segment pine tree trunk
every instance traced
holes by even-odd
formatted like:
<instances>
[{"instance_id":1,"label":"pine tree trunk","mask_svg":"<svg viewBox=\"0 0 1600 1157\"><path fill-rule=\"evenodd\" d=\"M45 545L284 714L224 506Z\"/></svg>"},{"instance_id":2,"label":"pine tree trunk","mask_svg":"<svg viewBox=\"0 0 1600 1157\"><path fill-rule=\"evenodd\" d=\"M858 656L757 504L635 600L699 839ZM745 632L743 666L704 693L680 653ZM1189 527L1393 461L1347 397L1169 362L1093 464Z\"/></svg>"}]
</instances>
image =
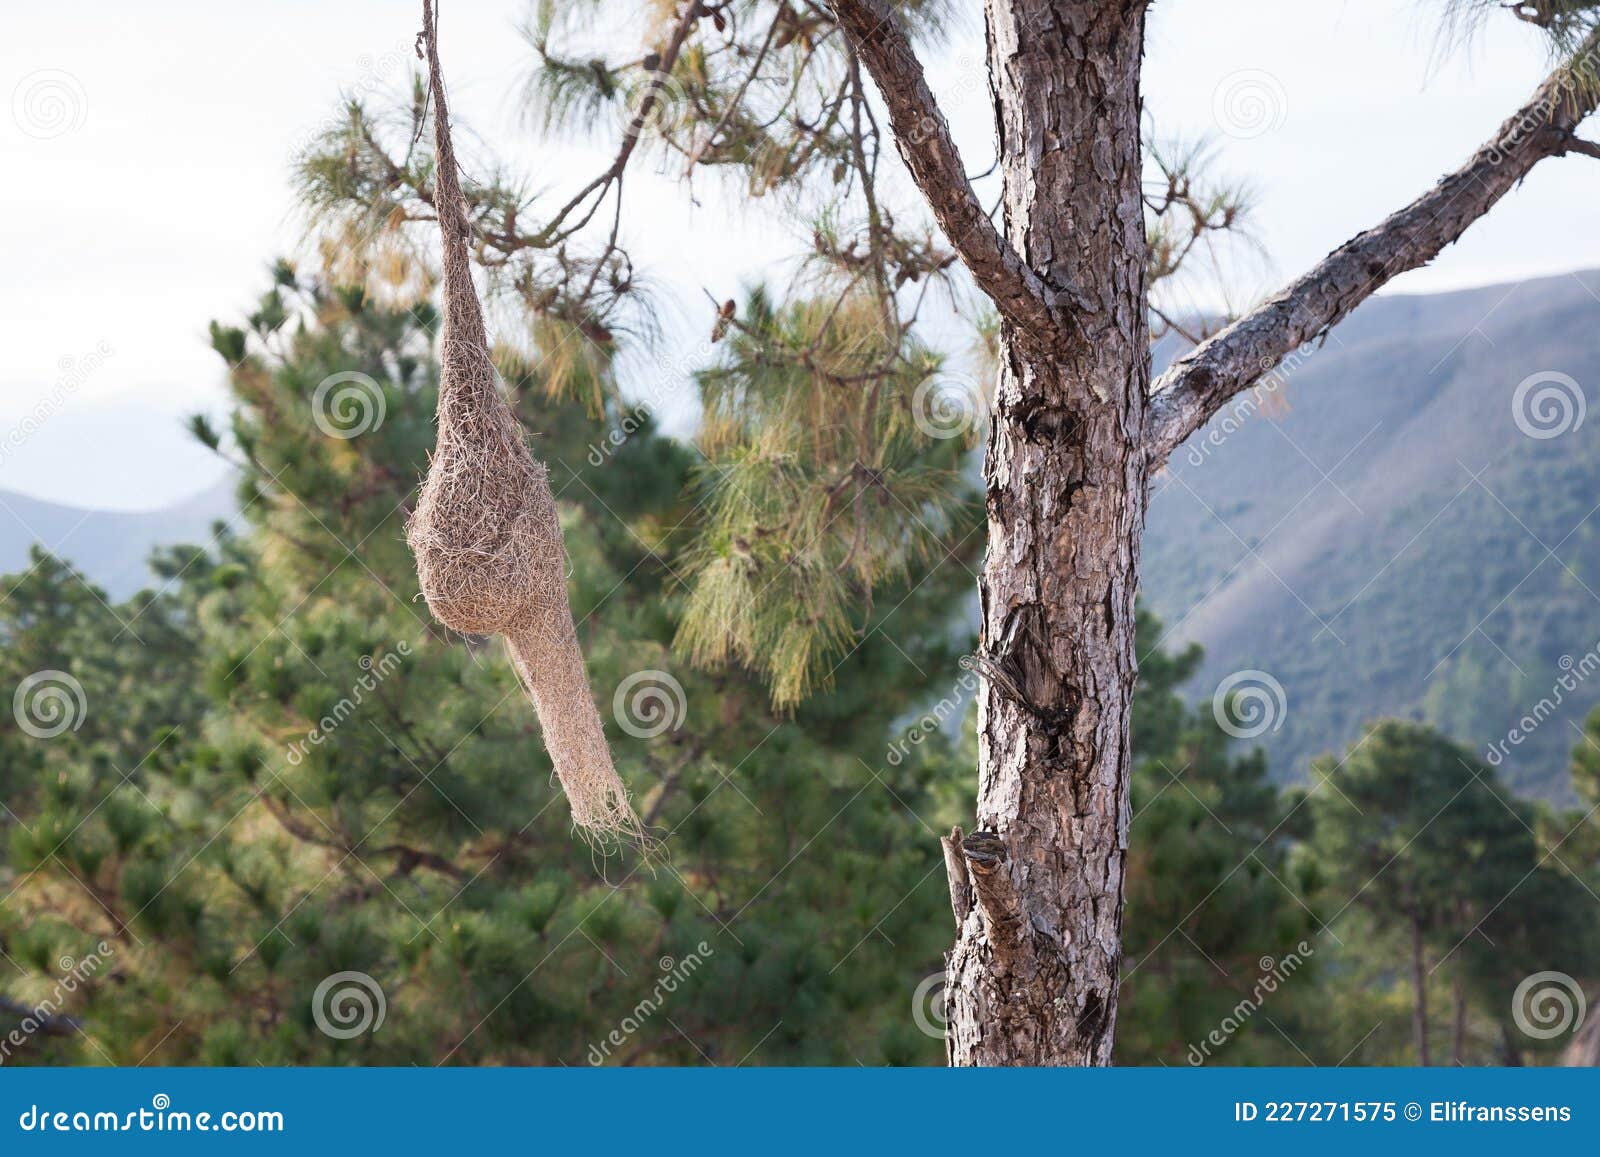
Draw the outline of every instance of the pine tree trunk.
<instances>
[{"instance_id":1,"label":"pine tree trunk","mask_svg":"<svg viewBox=\"0 0 1600 1157\"><path fill-rule=\"evenodd\" d=\"M1467 1006L1465 987L1461 967L1454 969L1452 993L1453 1005L1451 1043L1452 1063L1458 1067L1464 1064Z\"/></svg>"},{"instance_id":2,"label":"pine tree trunk","mask_svg":"<svg viewBox=\"0 0 1600 1157\"><path fill-rule=\"evenodd\" d=\"M1414 991L1413 1026L1419 1066L1431 1065L1427 1003L1427 994L1423 931L1420 918L1412 918L1411 925L1412 984Z\"/></svg>"},{"instance_id":3,"label":"pine tree trunk","mask_svg":"<svg viewBox=\"0 0 1600 1157\"><path fill-rule=\"evenodd\" d=\"M1109 1064L1117 996L1128 797L1128 720L1134 676L1134 603L1148 473L1224 404L1301 344L1322 334L1391 277L1429 262L1546 157L1594 150L1574 134L1600 101L1600 86L1574 83L1587 74L1563 64L1464 166L1407 206L1340 247L1303 277L1173 363L1150 401L1138 88L1147 0L986 0L989 72L1004 176L1005 237L990 222L891 0L831 0L831 8L883 96L900 154L945 236L1002 318L1000 375L986 463L989 552L983 580L978 832L948 837L944 849L959 937L947 961L948 1057L955 1064ZM1418 978L1418 1047L1427 1062L1425 985ZM1587 70L1600 50L1596 29L1573 52Z\"/></svg>"},{"instance_id":4,"label":"pine tree trunk","mask_svg":"<svg viewBox=\"0 0 1600 1157\"><path fill-rule=\"evenodd\" d=\"M978 833L946 844L960 935L948 961L946 999L950 1061L962 1065L1109 1064L1118 994L1124 863L1128 822L1129 710L1135 675L1134 629L1138 555L1146 502L1145 430L1150 362L1144 296L1146 251L1141 194L1139 75L1145 6L1089 0L988 0L989 60L1000 132L1008 235L1019 253L1054 289L1074 295L1082 327L1043 354L1009 325L1002 332L1002 364L985 466L989 545L982 582L981 667L986 676L980 710Z\"/></svg>"},{"instance_id":5,"label":"pine tree trunk","mask_svg":"<svg viewBox=\"0 0 1600 1157\"><path fill-rule=\"evenodd\" d=\"M1510 1022L1501 1021L1502 1049L1502 1065L1506 1067L1522 1067L1522 1053Z\"/></svg>"}]
</instances>

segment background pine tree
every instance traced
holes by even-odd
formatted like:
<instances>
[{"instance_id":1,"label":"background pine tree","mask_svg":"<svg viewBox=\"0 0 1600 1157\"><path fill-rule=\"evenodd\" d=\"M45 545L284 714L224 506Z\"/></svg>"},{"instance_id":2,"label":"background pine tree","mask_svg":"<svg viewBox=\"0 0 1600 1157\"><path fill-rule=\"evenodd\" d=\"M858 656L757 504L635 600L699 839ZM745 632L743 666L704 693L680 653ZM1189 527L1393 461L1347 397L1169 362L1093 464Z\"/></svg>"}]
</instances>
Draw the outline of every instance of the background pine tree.
<instances>
[{"instance_id":1,"label":"background pine tree","mask_svg":"<svg viewBox=\"0 0 1600 1157\"><path fill-rule=\"evenodd\" d=\"M214 328L237 402L229 440L237 449L246 526L203 550L174 551L163 563L172 591L112 608L48 557L8 589L0 615L8 677L52 666L76 673L88 702L83 726L45 743L7 727L2 736L11 846L0 944L25 975L5 989L24 1004L50 984L58 959L110 940L113 964L68 1010L84 1031L36 1040L38 1059L128 1063L584 1063L677 961L704 957L667 1006L602 1054L609 1063L933 1062L942 1052L908 1017L915 983L938 966L949 914L933 831L946 818L957 766L939 733L893 764L885 758L895 720L939 692L967 643L953 623L971 556L953 555L916 587L888 582L875 625L823 693L792 714L774 714L763 685L738 673L699 674L671 657L687 596L671 544L708 517L690 496L694 454L642 422L595 467L588 453L608 432L577 403L555 402L513 357L504 368L560 494L581 631L602 701L637 671L683 688L658 735L643 739L607 721L620 769L668 846L662 862L600 861L572 833L532 719L505 666L479 641L448 637L425 616L400 528L431 437L434 314L425 303L382 307L358 290L299 280L285 267L247 328ZM323 978L348 969L372 975L388 1000L384 1028L344 1043L316 1030L311 997ZM330 375L354 373L375 382L360 434L331 437L313 397Z\"/></svg>"}]
</instances>

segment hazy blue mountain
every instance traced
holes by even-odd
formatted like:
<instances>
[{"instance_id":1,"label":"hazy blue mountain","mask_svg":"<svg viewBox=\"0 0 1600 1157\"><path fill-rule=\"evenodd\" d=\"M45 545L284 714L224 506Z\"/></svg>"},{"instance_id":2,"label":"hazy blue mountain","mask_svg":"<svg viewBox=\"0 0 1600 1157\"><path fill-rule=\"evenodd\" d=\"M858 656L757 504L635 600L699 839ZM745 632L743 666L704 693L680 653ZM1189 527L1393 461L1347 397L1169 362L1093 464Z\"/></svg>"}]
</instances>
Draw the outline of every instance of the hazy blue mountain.
<instances>
[{"instance_id":1,"label":"hazy blue mountain","mask_svg":"<svg viewBox=\"0 0 1600 1157\"><path fill-rule=\"evenodd\" d=\"M154 583L147 561L152 550L159 545L211 542L213 523L235 517L234 484L230 478L178 504L157 511L136 513L90 510L45 501L0 489L0 573L12 573L25 568L30 546L38 542L73 564L90 580L105 589L116 600Z\"/></svg>"},{"instance_id":2,"label":"hazy blue mountain","mask_svg":"<svg viewBox=\"0 0 1600 1157\"><path fill-rule=\"evenodd\" d=\"M1177 453L1155 485L1145 549L1145 597L1169 625L1168 643L1193 639L1205 645L1208 660L1192 690L1205 697L1228 675L1248 668L1267 672L1282 685L1286 702L1279 728L1259 736L1280 776L1299 778L1312 755L1346 748L1364 720L1384 713L1424 719L1484 751L1499 742L1507 779L1526 790L1563 798L1575 723L1600 700L1600 607L1600 412L1583 419L1584 406L1600 406L1600 273L1590 272L1437 296L1376 298L1363 305L1320 346L1290 358L1260 414L1226 433L1220 421ZM1524 742L1505 742L1524 714L1536 721Z\"/></svg>"}]
</instances>

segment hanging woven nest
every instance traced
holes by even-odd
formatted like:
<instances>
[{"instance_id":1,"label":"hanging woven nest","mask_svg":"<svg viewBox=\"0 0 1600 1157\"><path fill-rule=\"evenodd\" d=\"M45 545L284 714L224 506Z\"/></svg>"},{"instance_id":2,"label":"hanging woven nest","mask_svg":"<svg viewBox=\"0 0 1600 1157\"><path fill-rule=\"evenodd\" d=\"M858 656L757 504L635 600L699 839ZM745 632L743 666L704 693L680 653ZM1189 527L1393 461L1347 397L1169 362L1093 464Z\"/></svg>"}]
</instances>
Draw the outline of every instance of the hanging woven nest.
<instances>
[{"instance_id":1,"label":"hanging woven nest","mask_svg":"<svg viewBox=\"0 0 1600 1157\"><path fill-rule=\"evenodd\" d=\"M515 666L535 706L556 775L570 803L574 822L592 837L640 839L641 826L615 770L590 689L567 595L564 546L546 468L531 456L520 425L501 391L469 262L470 229L459 181L437 48L436 23L432 0L424 0L424 39L434 113L435 155L434 205L443 242L443 301L436 447L407 533L427 606L442 625L468 634L505 636Z\"/></svg>"}]
</instances>

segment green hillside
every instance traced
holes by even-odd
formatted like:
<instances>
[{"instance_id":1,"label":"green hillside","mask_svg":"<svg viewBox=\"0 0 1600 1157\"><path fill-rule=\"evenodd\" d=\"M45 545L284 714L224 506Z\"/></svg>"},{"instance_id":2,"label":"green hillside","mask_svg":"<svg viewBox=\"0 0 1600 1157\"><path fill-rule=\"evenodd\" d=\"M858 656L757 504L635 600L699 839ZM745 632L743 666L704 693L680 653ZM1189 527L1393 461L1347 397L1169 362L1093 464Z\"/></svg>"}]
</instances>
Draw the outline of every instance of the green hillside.
<instances>
[{"instance_id":1,"label":"green hillside","mask_svg":"<svg viewBox=\"0 0 1600 1157\"><path fill-rule=\"evenodd\" d=\"M1600 274L1587 273L1437 296L1378 298L1361 307L1323 346L1302 351L1282 368L1259 414L1228 432L1218 424L1178 451L1155 485L1145 549L1145 597L1169 626L1166 645L1198 640L1208 658L1189 690L1204 698L1232 671L1267 671L1285 690L1281 725L1259 737L1279 778L1300 778L1312 756L1348 746L1365 720L1388 714L1428 721L1485 755L1494 743L1508 783L1523 791L1566 800L1566 758L1577 738L1573 725L1600 700L1600 656L1583 660L1600 642L1600 416L1582 416L1600 384ZM1525 715L1535 724L1519 742L1507 736Z\"/></svg>"}]
</instances>

